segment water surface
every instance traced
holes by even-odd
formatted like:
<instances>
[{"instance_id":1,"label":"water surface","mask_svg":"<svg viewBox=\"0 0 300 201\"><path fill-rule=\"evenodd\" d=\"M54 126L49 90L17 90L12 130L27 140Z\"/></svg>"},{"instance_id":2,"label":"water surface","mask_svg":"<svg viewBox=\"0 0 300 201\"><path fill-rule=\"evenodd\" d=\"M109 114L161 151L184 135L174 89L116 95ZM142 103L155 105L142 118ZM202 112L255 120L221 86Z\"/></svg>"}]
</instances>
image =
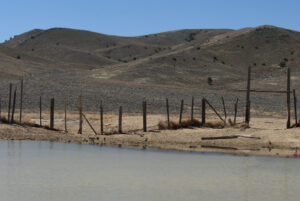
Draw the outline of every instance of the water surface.
<instances>
[{"instance_id":1,"label":"water surface","mask_svg":"<svg viewBox=\"0 0 300 201\"><path fill-rule=\"evenodd\" d=\"M265 157L250 157L226 155L165 151L129 149L74 144L28 141L0 141L0 201L99 201L184 201L204 200L209 201L234 201L269 201L294 201L299 200L300 176L300 160L291 158Z\"/></svg>"}]
</instances>

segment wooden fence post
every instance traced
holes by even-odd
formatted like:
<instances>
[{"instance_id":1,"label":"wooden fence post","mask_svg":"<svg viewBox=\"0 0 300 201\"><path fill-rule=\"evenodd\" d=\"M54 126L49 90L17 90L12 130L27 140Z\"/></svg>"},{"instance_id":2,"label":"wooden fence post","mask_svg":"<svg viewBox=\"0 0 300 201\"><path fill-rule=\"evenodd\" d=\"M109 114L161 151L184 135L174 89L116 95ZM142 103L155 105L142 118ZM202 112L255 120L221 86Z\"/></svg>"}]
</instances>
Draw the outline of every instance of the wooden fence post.
<instances>
[{"instance_id":1,"label":"wooden fence post","mask_svg":"<svg viewBox=\"0 0 300 201\"><path fill-rule=\"evenodd\" d=\"M8 119L7 120L9 124L10 121L10 117L11 103L12 88L12 84L10 82L9 89L9 96L8 111Z\"/></svg>"},{"instance_id":2,"label":"wooden fence post","mask_svg":"<svg viewBox=\"0 0 300 201\"><path fill-rule=\"evenodd\" d=\"M206 103L205 98L203 98L202 101L202 125L205 125L206 121L206 106L205 103L206 105L205 101Z\"/></svg>"},{"instance_id":3,"label":"wooden fence post","mask_svg":"<svg viewBox=\"0 0 300 201\"><path fill-rule=\"evenodd\" d=\"M1 104L1 97L0 99L0 123L2 120L2 115L1 117L2 108L1 110L2 105L1 107L2 102Z\"/></svg>"},{"instance_id":4,"label":"wooden fence post","mask_svg":"<svg viewBox=\"0 0 300 201\"><path fill-rule=\"evenodd\" d=\"M79 99L79 127L78 134L82 134L82 126L83 122L82 113L82 97L80 94Z\"/></svg>"},{"instance_id":5,"label":"wooden fence post","mask_svg":"<svg viewBox=\"0 0 300 201\"><path fill-rule=\"evenodd\" d=\"M234 106L234 126L236 123L236 118L237 114L238 104L239 99L237 97L236 102Z\"/></svg>"},{"instance_id":6,"label":"wooden fence post","mask_svg":"<svg viewBox=\"0 0 300 201\"><path fill-rule=\"evenodd\" d=\"M245 120L246 121L244 122L249 124L250 120L250 86L251 82L250 84L251 78L251 66L249 66L248 69L247 87L246 102Z\"/></svg>"},{"instance_id":7,"label":"wooden fence post","mask_svg":"<svg viewBox=\"0 0 300 201\"><path fill-rule=\"evenodd\" d=\"M167 113L167 117L168 129L170 129L170 124L169 111L169 107L168 98L166 98L166 105Z\"/></svg>"},{"instance_id":8,"label":"wooden fence post","mask_svg":"<svg viewBox=\"0 0 300 201\"><path fill-rule=\"evenodd\" d=\"M191 120L193 123L194 117L194 97L192 97L191 111Z\"/></svg>"},{"instance_id":9,"label":"wooden fence post","mask_svg":"<svg viewBox=\"0 0 300 201\"><path fill-rule=\"evenodd\" d=\"M100 106L100 132L102 136L104 134L103 123L103 106L102 101L101 99Z\"/></svg>"},{"instance_id":10,"label":"wooden fence post","mask_svg":"<svg viewBox=\"0 0 300 201\"><path fill-rule=\"evenodd\" d=\"M42 99L41 95L39 100L40 114L40 126L42 126Z\"/></svg>"},{"instance_id":11,"label":"wooden fence post","mask_svg":"<svg viewBox=\"0 0 300 201\"><path fill-rule=\"evenodd\" d=\"M54 98L51 98L50 109L50 129L54 129Z\"/></svg>"},{"instance_id":12,"label":"wooden fence post","mask_svg":"<svg viewBox=\"0 0 300 201\"><path fill-rule=\"evenodd\" d=\"M14 122L14 115L15 111L16 99L16 93L17 89L16 87L14 91L13 102L12 109L11 122L9 123L13 124Z\"/></svg>"},{"instance_id":13,"label":"wooden fence post","mask_svg":"<svg viewBox=\"0 0 300 201\"><path fill-rule=\"evenodd\" d=\"M68 133L67 126L67 103L65 98L64 103L64 114L65 112L64 121L65 129L65 133Z\"/></svg>"},{"instance_id":14,"label":"wooden fence post","mask_svg":"<svg viewBox=\"0 0 300 201\"><path fill-rule=\"evenodd\" d=\"M118 132L121 133L122 133L122 106L120 106L119 109L119 123Z\"/></svg>"},{"instance_id":15,"label":"wooden fence post","mask_svg":"<svg viewBox=\"0 0 300 201\"><path fill-rule=\"evenodd\" d=\"M143 101L143 131L146 132L147 132L147 106L146 101Z\"/></svg>"},{"instance_id":16,"label":"wooden fence post","mask_svg":"<svg viewBox=\"0 0 300 201\"><path fill-rule=\"evenodd\" d=\"M226 124L227 115L225 103L223 95L221 99L222 99L223 111L224 109L225 122Z\"/></svg>"},{"instance_id":17,"label":"wooden fence post","mask_svg":"<svg viewBox=\"0 0 300 201\"><path fill-rule=\"evenodd\" d=\"M182 98L181 103L180 111L179 120L179 126L182 127L182 119L183 107L184 101Z\"/></svg>"},{"instance_id":18,"label":"wooden fence post","mask_svg":"<svg viewBox=\"0 0 300 201\"><path fill-rule=\"evenodd\" d=\"M290 124L290 70L291 69L287 68L287 117L288 115L287 120L287 129L291 127Z\"/></svg>"},{"instance_id":19,"label":"wooden fence post","mask_svg":"<svg viewBox=\"0 0 300 201\"><path fill-rule=\"evenodd\" d=\"M22 124L22 116L23 102L23 77L21 80L21 84L20 99L20 110L19 123Z\"/></svg>"},{"instance_id":20,"label":"wooden fence post","mask_svg":"<svg viewBox=\"0 0 300 201\"><path fill-rule=\"evenodd\" d=\"M299 126L298 125L297 116L297 101L296 92L294 88L293 91L294 102L294 106L295 120L295 127Z\"/></svg>"}]
</instances>

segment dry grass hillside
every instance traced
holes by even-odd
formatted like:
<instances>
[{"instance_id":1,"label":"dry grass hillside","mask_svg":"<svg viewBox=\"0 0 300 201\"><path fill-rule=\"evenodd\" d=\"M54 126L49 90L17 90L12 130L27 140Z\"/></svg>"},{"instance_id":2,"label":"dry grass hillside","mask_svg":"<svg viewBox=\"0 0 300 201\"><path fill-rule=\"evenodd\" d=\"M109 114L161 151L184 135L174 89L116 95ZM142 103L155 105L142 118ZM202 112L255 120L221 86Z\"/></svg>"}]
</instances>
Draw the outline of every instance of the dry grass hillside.
<instances>
[{"instance_id":1,"label":"dry grass hillside","mask_svg":"<svg viewBox=\"0 0 300 201\"><path fill-rule=\"evenodd\" d=\"M300 42L300 32L269 26L254 27L237 30L218 29L180 30L135 37L123 37L107 35L87 31L61 28L55 28L47 30L33 30L12 38L0 45L0 65L1 79L0 93L5 108L7 97L8 80L19 85L19 79L23 76L25 80L25 107L36 108L39 95L43 96L47 108L49 97L57 97L58 108L66 97L74 109L79 93L83 94L87 110L93 110L98 107L99 99L104 100L107 111L112 112L116 111L119 105L123 105L125 112L139 112L141 102L144 98L150 101L149 111L164 113L164 101L167 96L170 100L172 111L177 111L180 99L184 98L189 102L192 95L199 101L204 95L216 105L220 103L220 96L224 95L227 103L231 106L236 97L240 97L241 106L243 106L244 94L234 92L233 89L245 88L245 80L248 65L253 67L253 88L285 88L286 67L290 67L292 71L292 88L300 88ZM270 96L258 95L252 97L252 105L260 112L263 108L266 112L284 111L284 97L278 95ZM212 80L208 84L208 79Z\"/></svg>"}]
</instances>

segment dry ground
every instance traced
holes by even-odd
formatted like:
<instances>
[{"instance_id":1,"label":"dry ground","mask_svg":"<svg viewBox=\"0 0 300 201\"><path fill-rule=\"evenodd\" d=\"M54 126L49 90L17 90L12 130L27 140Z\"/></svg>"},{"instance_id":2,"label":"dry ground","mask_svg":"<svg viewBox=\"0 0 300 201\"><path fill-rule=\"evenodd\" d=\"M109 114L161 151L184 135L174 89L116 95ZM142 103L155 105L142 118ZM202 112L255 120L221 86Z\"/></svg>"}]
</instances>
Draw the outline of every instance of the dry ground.
<instances>
[{"instance_id":1,"label":"dry ground","mask_svg":"<svg viewBox=\"0 0 300 201\"><path fill-rule=\"evenodd\" d=\"M43 140L63 142L70 142L125 147L149 148L201 152L215 152L236 154L249 155L292 156L300 146L300 128L285 129L286 120L277 118L252 118L249 129L227 127L223 129L201 128L196 128L173 130L158 130L157 125L159 121L165 121L165 115L149 115L147 120L148 122L148 132L142 132L142 117L139 115L127 115L123 117L123 128L124 134L95 135L91 129L85 121L83 125L83 134L78 134L78 114L74 112L69 114L67 123L68 129L68 133L64 133L64 114L60 113L56 115L55 127L62 131L52 131L41 128L23 127L24 126L0 124L0 138L4 140ZM104 125L105 133L116 133L118 118L113 114L105 114L104 119ZM97 132L98 133L100 129L99 114L88 113L87 117ZM26 113L24 120L39 123L38 117L37 113ZM234 139L202 140L203 137L215 137L218 136L239 136ZM48 114L44 114L43 125L49 124ZM171 119L175 120L176 116L172 116ZM242 118L237 118L240 123Z\"/></svg>"}]
</instances>

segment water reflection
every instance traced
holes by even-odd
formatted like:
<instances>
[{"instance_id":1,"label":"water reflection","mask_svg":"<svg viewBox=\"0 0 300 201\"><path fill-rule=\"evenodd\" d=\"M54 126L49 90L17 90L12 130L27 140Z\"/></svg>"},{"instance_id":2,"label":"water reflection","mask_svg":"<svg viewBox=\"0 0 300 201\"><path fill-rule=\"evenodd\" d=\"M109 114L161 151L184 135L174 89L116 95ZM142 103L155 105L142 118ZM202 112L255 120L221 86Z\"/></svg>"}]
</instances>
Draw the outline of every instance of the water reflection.
<instances>
[{"instance_id":1,"label":"water reflection","mask_svg":"<svg viewBox=\"0 0 300 201\"><path fill-rule=\"evenodd\" d=\"M273 201L285 200L289 201L298 200L298 190L300 182L298 171L300 164L299 160L295 159L268 157L243 157L237 156L180 152L126 149L64 143L19 141L0 141L0 190L1 200L10 201L20 200L25 201L34 201L41 200L50 201L62 200L66 201L119 200L127 201L144 200L170 200L174 201L179 200L203 200L212 201L217 200L228 201L237 200L252 201L256 200Z\"/></svg>"}]
</instances>

